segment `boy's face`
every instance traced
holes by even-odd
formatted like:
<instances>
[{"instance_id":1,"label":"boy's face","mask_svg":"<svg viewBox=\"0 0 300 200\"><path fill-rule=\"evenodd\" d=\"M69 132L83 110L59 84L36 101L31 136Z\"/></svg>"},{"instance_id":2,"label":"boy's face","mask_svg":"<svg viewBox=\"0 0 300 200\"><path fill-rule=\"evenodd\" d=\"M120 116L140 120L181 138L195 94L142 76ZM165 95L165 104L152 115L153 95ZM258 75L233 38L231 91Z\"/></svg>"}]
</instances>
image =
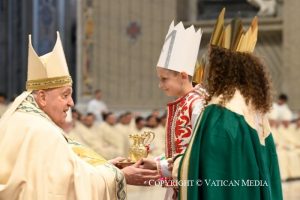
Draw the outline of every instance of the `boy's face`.
<instances>
[{"instance_id":1,"label":"boy's face","mask_svg":"<svg viewBox=\"0 0 300 200\"><path fill-rule=\"evenodd\" d=\"M173 96L177 97L181 96L181 94L183 90L182 85L183 85L183 81L180 73L177 73L173 71L159 67L157 67L157 75L159 79L159 88L164 91L164 93L168 96Z\"/></svg>"}]
</instances>

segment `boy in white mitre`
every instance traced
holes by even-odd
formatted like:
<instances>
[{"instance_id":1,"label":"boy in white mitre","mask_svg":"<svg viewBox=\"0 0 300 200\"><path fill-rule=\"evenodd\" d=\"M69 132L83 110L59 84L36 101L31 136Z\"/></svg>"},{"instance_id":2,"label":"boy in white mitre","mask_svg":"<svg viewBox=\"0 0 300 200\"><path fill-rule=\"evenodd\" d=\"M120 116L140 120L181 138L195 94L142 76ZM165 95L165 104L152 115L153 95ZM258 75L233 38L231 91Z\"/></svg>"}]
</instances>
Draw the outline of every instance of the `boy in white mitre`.
<instances>
[{"instance_id":1,"label":"boy in white mitre","mask_svg":"<svg viewBox=\"0 0 300 200\"><path fill-rule=\"evenodd\" d=\"M186 30L181 22L174 26L174 22L172 22L167 33L157 66L157 74L159 78L159 88L163 90L167 96L177 97L175 101L168 103L167 107L168 111L166 127L166 133L165 142L166 148L165 156L158 157L154 160L144 159L144 168L157 169L163 180L167 180L171 179L171 172L168 168L168 162L178 155L183 154L189 143L192 133L193 128L198 117L201 113L206 102L205 100L207 96L206 92L201 85L197 85L194 89L192 82L202 33L200 29L197 32L192 25ZM166 199L176 198L176 191L171 188L167 191Z\"/></svg>"}]
</instances>

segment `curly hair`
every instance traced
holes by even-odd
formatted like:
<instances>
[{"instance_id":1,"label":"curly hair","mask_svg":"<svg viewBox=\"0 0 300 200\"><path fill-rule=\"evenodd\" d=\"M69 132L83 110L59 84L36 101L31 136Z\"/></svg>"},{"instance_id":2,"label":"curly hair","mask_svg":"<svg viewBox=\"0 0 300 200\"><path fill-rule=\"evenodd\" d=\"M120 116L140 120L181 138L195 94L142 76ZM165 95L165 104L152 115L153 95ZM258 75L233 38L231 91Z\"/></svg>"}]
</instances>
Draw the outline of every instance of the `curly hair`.
<instances>
[{"instance_id":1,"label":"curly hair","mask_svg":"<svg viewBox=\"0 0 300 200\"><path fill-rule=\"evenodd\" d=\"M220 103L222 105L231 100L237 88L245 99L247 105L251 104L255 110L259 111L262 113L267 113L270 109L272 105L271 83L270 78L265 66L258 57L248 53L235 52L216 46L211 46L209 54L209 66L206 86L210 97L222 95Z\"/></svg>"}]
</instances>

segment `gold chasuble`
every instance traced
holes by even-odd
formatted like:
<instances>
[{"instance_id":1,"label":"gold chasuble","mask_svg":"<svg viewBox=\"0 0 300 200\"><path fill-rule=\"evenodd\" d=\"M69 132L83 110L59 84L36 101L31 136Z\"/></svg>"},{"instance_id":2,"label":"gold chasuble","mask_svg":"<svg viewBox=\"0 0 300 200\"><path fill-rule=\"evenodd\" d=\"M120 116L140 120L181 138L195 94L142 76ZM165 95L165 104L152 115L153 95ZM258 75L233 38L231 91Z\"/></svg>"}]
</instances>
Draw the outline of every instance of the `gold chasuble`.
<instances>
[{"instance_id":1,"label":"gold chasuble","mask_svg":"<svg viewBox=\"0 0 300 200\"><path fill-rule=\"evenodd\" d=\"M126 199L126 184L122 172L91 150L74 141L66 139L63 135L63 130L56 126L46 114L37 106L32 95L27 92L22 93L11 107L14 111L10 109L1 120L0 137L0 199L22 199L31 200L35 199L48 200L69 200L74 199L89 200L112 199Z\"/></svg>"}]
</instances>

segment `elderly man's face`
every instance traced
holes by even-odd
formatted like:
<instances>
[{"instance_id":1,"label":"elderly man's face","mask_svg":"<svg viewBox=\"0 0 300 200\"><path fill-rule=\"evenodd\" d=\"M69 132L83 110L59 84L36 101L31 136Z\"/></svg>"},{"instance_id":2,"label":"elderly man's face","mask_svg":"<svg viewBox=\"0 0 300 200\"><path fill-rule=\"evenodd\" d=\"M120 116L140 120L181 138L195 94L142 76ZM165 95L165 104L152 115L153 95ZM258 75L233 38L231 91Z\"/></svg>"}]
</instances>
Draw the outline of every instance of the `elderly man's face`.
<instances>
[{"instance_id":1,"label":"elderly man's face","mask_svg":"<svg viewBox=\"0 0 300 200\"><path fill-rule=\"evenodd\" d=\"M36 100L40 108L59 126L62 127L65 122L66 117L67 115L67 111L68 111L70 107L74 106L74 104L71 94L72 96L72 87L70 86L66 86L64 87L46 90L41 90L37 91L36 96Z\"/></svg>"}]
</instances>

